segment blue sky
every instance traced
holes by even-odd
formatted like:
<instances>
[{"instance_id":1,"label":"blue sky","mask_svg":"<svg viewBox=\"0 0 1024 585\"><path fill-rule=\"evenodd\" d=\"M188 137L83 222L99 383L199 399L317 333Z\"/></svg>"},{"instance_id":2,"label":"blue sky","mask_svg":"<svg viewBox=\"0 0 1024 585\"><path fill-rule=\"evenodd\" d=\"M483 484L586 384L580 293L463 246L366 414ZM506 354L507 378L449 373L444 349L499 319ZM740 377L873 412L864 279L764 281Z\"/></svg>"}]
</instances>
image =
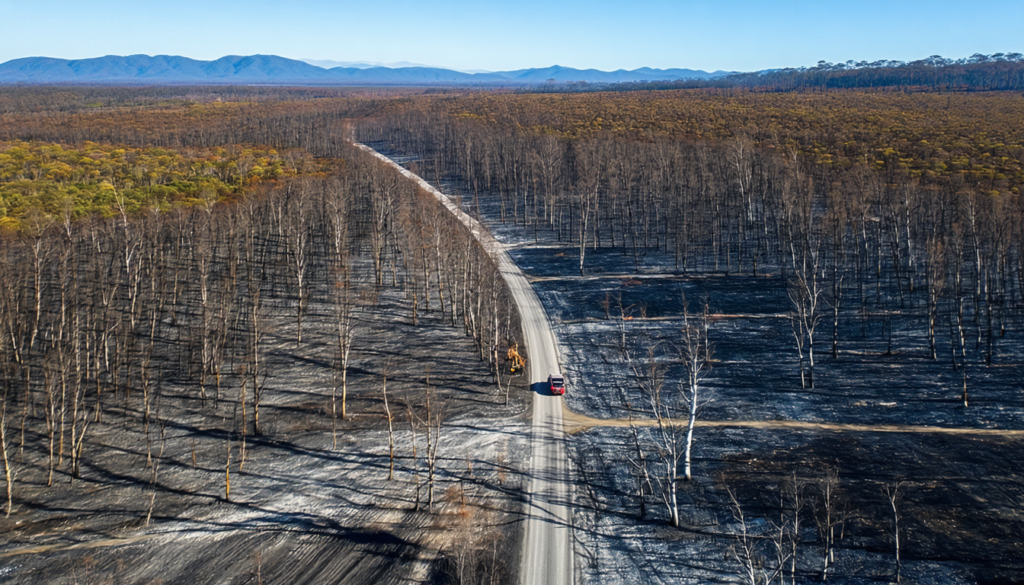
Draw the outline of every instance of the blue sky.
<instances>
[{"instance_id":1,"label":"blue sky","mask_svg":"<svg viewBox=\"0 0 1024 585\"><path fill-rule=\"evenodd\" d=\"M614 2L606 0L524 0L500 3L453 0L338 1L182 0L155 3L142 0L0 0L0 62L27 56L81 58L115 54L169 54L209 60L226 55L271 54L294 58L387 62L407 61L460 69L502 70L557 65L608 70L641 67L747 70L815 64L819 60L831 61L892 59L909 60L935 55L962 57L977 53L1024 52L1024 0L993 0L977 4L960 1L864 0L856 2L743 0Z\"/></svg>"}]
</instances>

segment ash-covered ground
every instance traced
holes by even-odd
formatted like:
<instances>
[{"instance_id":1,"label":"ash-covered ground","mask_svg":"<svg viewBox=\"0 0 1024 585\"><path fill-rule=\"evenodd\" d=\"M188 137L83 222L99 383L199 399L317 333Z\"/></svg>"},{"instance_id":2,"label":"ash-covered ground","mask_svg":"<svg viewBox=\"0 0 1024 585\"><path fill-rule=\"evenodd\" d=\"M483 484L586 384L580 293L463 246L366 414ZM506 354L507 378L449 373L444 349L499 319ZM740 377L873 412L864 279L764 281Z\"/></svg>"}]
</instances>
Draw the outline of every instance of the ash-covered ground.
<instances>
[{"instance_id":1,"label":"ash-covered ground","mask_svg":"<svg viewBox=\"0 0 1024 585\"><path fill-rule=\"evenodd\" d=\"M594 428L574 435L571 442L578 479L575 522L578 563L585 583L743 583L742 565L732 557L743 527L736 518L729 490L741 505L750 532L760 537L758 548L766 567L775 567L774 526L793 519L788 491L795 474L805 498L797 556L796 583L821 582L823 552L817 519L822 515L818 482L828 466L839 471L842 522L837 533L835 563L830 568L827 581L852 584L894 582L896 573L891 534L892 512L883 490L895 476L904 482L901 527L901 583L1019 583L1024 569L1024 532L1018 516L1024 492L1018 456L1022 440L904 433L848 433L748 428L701 428L693 481L680 483L681 530L667 526L667 513L655 495L647 500L647 515L641 519L632 465L622 456L633 442L629 428ZM654 443L653 429L640 429L641 439ZM792 578L787 565L786 583Z\"/></svg>"},{"instance_id":2,"label":"ash-covered ground","mask_svg":"<svg viewBox=\"0 0 1024 585\"><path fill-rule=\"evenodd\" d=\"M833 533L826 580L836 583L1015 583L1024 582L1024 523L1019 512L1024 496L1018 452L1024 443L1023 343L1020 316L1005 315L991 365L983 363L980 338L968 331L967 384L970 406L963 407L964 372L951 367L951 334L939 329L939 360L929 359L922 306L910 318L892 315L893 295L869 289L863 301L848 292L840 313L838 357L831 357L831 313L818 328L814 389L801 387L785 282L777 266L760 275L680 274L671 254L658 249L587 249L586 276L579 276L577 248L546 227L501 222L497 195L480 195L478 204L457 180L440 184L442 190L461 197L466 212L477 212L533 282L559 338L562 367L569 380L566 407L586 417L618 420L606 426L586 419L568 441L576 481L574 514L578 580L582 583L723 583L777 580L780 563L787 583L820 582L825 570L825 532ZM631 408L636 418L650 417L644 395L624 355L643 355L642 347L671 345L679 336L684 297L694 311L707 299L713 318L709 337L714 346L714 367L704 383L707 399L699 419L716 423L695 430L693 482L678 481L681 528L671 528L657 482L645 495L641 517L635 437L625 420ZM657 427L639 426L636 431L652 475L662 474ZM898 570L894 552L894 509L884 490L896 488L901 562ZM667 388L681 380L681 367L663 350ZM799 522L798 537L777 538L779 526ZM826 507L825 484L834 471L838 486ZM814 427L785 426L787 422L816 423Z\"/></svg>"},{"instance_id":3,"label":"ash-covered ground","mask_svg":"<svg viewBox=\"0 0 1024 585\"><path fill-rule=\"evenodd\" d=\"M260 414L262 434L244 437L245 460L241 462L239 376L227 376L218 395L210 384L205 407L196 398L199 389L168 376L152 390L158 393L146 439L139 395L105 403L101 422L91 422L80 479L71 481L66 460L55 474L53 487L46 487L46 458L38 455L46 436L28 436L25 454L15 456L15 512L0 522L0 581L14 583L379 583L448 582L454 572L485 573L496 583L514 583L518 569L519 521L529 438L529 390L519 378L513 383L509 405L463 330L447 326L439 313L421 313L421 323L414 328L402 290L384 287L374 302L360 305L348 383L348 418L338 423L338 445L333 447L330 396L336 381L334 308L326 302L311 302L305 322L302 346L295 346L294 299L282 293L269 301L265 357L268 372ZM438 447L434 508L428 509L426 394L432 387L433 413L444 412ZM395 432L395 477L389 480L389 440L383 395L384 373ZM173 370L174 355L154 359ZM226 472L230 472L230 499L226 498ZM320 290L313 298L330 298L329 290Z\"/></svg>"}]
</instances>

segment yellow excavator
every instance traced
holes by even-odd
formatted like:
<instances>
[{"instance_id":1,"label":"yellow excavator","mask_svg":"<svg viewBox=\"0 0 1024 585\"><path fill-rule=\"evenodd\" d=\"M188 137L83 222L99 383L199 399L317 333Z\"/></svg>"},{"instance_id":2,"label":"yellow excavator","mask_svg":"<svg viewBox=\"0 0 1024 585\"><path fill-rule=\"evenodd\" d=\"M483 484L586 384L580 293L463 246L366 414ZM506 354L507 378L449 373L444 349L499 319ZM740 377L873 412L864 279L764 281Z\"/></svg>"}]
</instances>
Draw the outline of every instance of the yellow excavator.
<instances>
[{"instance_id":1,"label":"yellow excavator","mask_svg":"<svg viewBox=\"0 0 1024 585\"><path fill-rule=\"evenodd\" d=\"M524 358L518 353L518 343L516 342L508 349L507 356L507 360L509 364L509 371L513 374L519 372L525 368L526 362Z\"/></svg>"}]
</instances>

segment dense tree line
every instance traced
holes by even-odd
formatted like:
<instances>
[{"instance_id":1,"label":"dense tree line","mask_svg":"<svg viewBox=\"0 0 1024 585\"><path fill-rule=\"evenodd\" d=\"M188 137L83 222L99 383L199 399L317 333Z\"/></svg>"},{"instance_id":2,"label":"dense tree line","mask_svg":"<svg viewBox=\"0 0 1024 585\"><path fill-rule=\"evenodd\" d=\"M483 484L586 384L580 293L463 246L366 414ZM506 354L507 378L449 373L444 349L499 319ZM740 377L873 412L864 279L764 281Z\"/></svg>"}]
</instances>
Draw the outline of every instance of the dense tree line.
<instances>
[{"instance_id":1,"label":"dense tree line","mask_svg":"<svg viewBox=\"0 0 1024 585\"><path fill-rule=\"evenodd\" d=\"M19 85L4 85L0 98L0 115L15 113L31 113L35 114L61 112L65 113L105 111L127 108L172 109L190 105L220 102L237 103L327 100L343 98L365 98L418 95L426 90L411 88L358 88L257 86L227 85L223 86L203 85L167 85L141 86L129 84L116 86L82 85Z\"/></svg>"},{"instance_id":2,"label":"dense tree line","mask_svg":"<svg viewBox=\"0 0 1024 585\"><path fill-rule=\"evenodd\" d=\"M408 99L370 96L365 97L294 101L210 102L205 103L191 102L162 107L122 108L102 109L77 112L22 112L0 115L0 139L48 142L70 145L79 145L89 142L141 148L215 148L230 145L259 145L286 148L306 148L319 157L337 157L341 149L330 145L343 142L342 121L378 112L387 107L399 107Z\"/></svg>"},{"instance_id":3,"label":"dense tree line","mask_svg":"<svg viewBox=\"0 0 1024 585\"><path fill-rule=\"evenodd\" d=\"M736 86L753 87L769 91L820 90L860 88L893 88L899 90L936 91L976 90L987 91L1004 90L1013 91L1024 89L1024 56L1019 53L1000 53L989 56L977 54L969 58L954 60L935 56L907 63L893 61L830 63L822 61L811 69L787 69L761 74L748 74L729 77Z\"/></svg>"},{"instance_id":4,"label":"dense tree line","mask_svg":"<svg viewBox=\"0 0 1024 585\"><path fill-rule=\"evenodd\" d=\"M769 92L810 91L863 88L882 88L901 91L1013 91L1024 89L1024 56L1019 53L998 53L991 55L976 54L968 58L954 60L935 55L924 59L908 62L888 60L833 63L822 61L812 68L789 68L759 72L739 73L712 79L595 84L576 82L529 87L518 91L525 93L593 92L598 91L639 91L712 88L725 89L745 88Z\"/></svg>"}]
</instances>

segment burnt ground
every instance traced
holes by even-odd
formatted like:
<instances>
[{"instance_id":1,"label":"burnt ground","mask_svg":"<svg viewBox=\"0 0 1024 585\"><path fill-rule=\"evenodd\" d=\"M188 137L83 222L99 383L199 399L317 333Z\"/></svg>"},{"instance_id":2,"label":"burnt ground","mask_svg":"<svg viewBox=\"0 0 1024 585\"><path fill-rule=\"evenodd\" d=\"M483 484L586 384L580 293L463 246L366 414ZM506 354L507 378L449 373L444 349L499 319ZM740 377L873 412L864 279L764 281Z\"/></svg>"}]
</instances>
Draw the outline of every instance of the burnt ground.
<instances>
[{"instance_id":1,"label":"burnt ground","mask_svg":"<svg viewBox=\"0 0 1024 585\"><path fill-rule=\"evenodd\" d=\"M642 520L630 466L619 454L633 443L629 428L593 428L572 437L577 473L591 484L578 489L576 524L577 552L585 582L666 583L737 582L741 566L728 556L741 528L733 514L727 489L734 490L752 532L769 537L780 516L780 491L795 473L803 482L808 505L803 514L797 582L820 582L823 550L814 517L821 512L813 502L825 466L839 470L841 502L847 517L828 581L843 583L891 582L895 574L889 504L881 490L896 477L905 482L901 526L902 583L1016 583L1024 571L1024 528L1019 520L1022 475L1016 455L1022 445L1022 440L910 434L785 431L745 428L701 429L692 483L680 482L682 530L668 527L666 510L656 497L647 498L648 514ZM774 549L765 541L760 552L772 567ZM641 437L653 442L652 429L642 429Z\"/></svg>"},{"instance_id":2,"label":"burnt ground","mask_svg":"<svg viewBox=\"0 0 1024 585\"><path fill-rule=\"evenodd\" d=\"M1010 436L923 432L919 427L1024 430L1024 348L1020 315L1005 315L991 366L984 363L974 323L969 331L967 366L970 407L962 406L963 374L950 366L950 338L945 320L939 324L939 360L929 360L920 295L910 317L896 318L889 312L898 303L892 290L869 288L862 303L857 291L846 290L839 334L839 357L831 358L831 321L824 319L817 332L815 389L801 389L785 285L778 267L768 267L768 275L680 274L671 255L659 250L588 250L586 278L579 278L577 250L548 229L499 222L497 196L480 196L480 214L534 284L558 335L563 370L568 377L567 407L594 418L625 418L625 402L642 409L644 398L622 355L620 325L625 324L628 344L635 348L673 339L680 327L684 294L693 309L707 297L715 317L710 336L715 346L715 366L704 384L712 401L701 410L701 420L737 422L735 427L698 427L694 450L694 481L679 482L682 529L668 527L666 509L655 496L646 496L647 514L642 519L630 457L635 450L629 428L594 426L572 434L567 443L577 477L574 516L578 579L583 583L699 583L743 581L740 564L731 557L740 531L729 493L741 504L762 568L777 566L769 535L780 514L779 490L796 476L807 503L802 513L795 582L820 582L824 549L815 518L821 515L819 485L828 468L839 473L839 497L844 517L827 581L839 583L895 582L891 507L882 492L884 486L903 481L900 528L903 583L1024 583L1024 529L1020 432ZM757 428L759 421L801 421L826 424L824 429ZM893 426L902 432L827 429L828 423ZM638 430L652 461L658 462L653 428ZM441 183L448 193L462 193L466 211L475 211L460 182ZM666 353L667 387L680 378L680 369ZM618 297L633 319L621 322ZM607 298L612 300L609 319L601 303Z\"/></svg>"},{"instance_id":3,"label":"burnt ground","mask_svg":"<svg viewBox=\"0 0 1024 585\"><path fill-rule=\"evenodd\" d=\"M24 455L16 458L15 511L8 519L0 518L0 581L17 583L393 583L445 581L449 572L468 567L493 574L495 582L514 582L518 566L520 495L528 450L530 393L525 384L513 385L508 407L469 338L460 329L446 326L437 313L423 314L419 327L412 327L401 289L384 288L376 305L366 303L359 311L349 382L348 420L338 422L338 449L332 449L330 394L334 382L333 307L323 302L310 302L301 349L295 346L294 301L282 292L269 301L265 359L268 373L261 410L262 435L245 437L246 459L241 466L237 375L227 376L218 397L211 386L205 407L195 398L200 390L168 373L154 391L160 394L146 441L138 395L105 402L102 420L90 426L80 479L71 482L66 456L50 488L46 487L45 436L27 436ZM447 414L441 437L434 510L424 511L427 490L425 426L417 426L415 459L408 412L423 416L427 369L437 405L443 403ZM381 390L382 373L389 369L388 396L396 428L395 478L389 481L388 435ZM230 444L230 501L225 498L225 472ZM177 359L169 348L162 358L172 371ZM418 486L423 504L420 511L413 511ZM158 462L155 483L148 453ZM152 500L154 504L150 524L145 523Z\"/></svg>"}]
</instances>

